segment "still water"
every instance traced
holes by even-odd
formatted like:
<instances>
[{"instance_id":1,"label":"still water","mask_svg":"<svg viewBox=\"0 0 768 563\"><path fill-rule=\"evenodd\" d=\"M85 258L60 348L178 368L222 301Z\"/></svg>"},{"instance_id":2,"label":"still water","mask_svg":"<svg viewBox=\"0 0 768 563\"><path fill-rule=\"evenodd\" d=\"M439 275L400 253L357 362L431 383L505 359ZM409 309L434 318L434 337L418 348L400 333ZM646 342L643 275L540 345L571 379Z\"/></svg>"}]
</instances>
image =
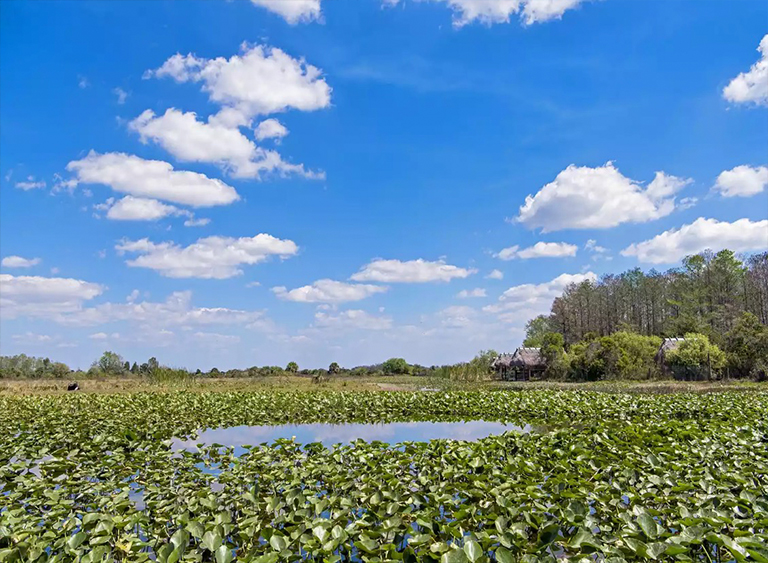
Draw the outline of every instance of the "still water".
<instances>
[{"instance_id":1,"label":"still water","mask_svg":"<svg viewBox=\"0 0 768 563\"><path fill-rule=\"evenodd\" d=\"M231 446L237 448L247 445L255 446L264 443L271 443L280 438L292 439L301 444L320 442L327 448L340 443L348 443L360 439L370 442L379 441L395 444L407 441L415 441L424 442L436 439L448 439L469 441L493 435L498 435L507 432L527 433L532 431L532 427L528 425L523 427L496 422L480 421L468 421L464 422L402 422L378 424L349 423L345 424L331 424L323 423L273 426L241 426L202 430L194 437L183 440L175 439L173 446L194 449L196 444Z\"/></svg>"}]
</instances>

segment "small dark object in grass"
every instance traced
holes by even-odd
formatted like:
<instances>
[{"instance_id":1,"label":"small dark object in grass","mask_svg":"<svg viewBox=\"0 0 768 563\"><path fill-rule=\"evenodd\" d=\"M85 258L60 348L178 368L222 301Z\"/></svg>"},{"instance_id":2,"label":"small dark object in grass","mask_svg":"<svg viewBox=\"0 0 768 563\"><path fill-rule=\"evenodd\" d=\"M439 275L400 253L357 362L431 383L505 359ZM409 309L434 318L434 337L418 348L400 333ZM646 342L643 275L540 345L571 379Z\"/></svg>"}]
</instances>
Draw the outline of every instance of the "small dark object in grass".
<instances>
[{"instance_id":1,"label":"small dark object in grass","mask_svg":"<svg viewBox=\"0 0 768 563\"><path fill-rule=\"evenodd\" d=\"M81 388L79 388L79 384L77 382L73 382L69 384L67 388L68 391L77 391Z\"/></svg>"}]
</instances>

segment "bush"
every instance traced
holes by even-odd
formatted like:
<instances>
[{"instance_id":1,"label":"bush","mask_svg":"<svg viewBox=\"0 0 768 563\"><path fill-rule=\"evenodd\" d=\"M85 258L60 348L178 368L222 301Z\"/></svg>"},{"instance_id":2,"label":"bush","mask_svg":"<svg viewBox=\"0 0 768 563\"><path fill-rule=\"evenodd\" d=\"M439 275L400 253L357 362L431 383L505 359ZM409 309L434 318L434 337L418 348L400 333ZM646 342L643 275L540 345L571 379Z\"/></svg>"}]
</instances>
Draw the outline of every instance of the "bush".
<instances>
[{"instance_id":1,"label":"bush","mask_svg":"<svg viewBox=\"0 0 768 563\"><path fill-rule=\"evenodd\" d=\"M410 367L406 360L402 358L390 358L382 364L382 370L385 374L389 375L402 374L410 374Z\"/></svg>"},{"instance_id":2,"label":"bush","mask_svg":"<svg viewBox=\"0 0 768 563\"><path fill-rule=\"evenodd\" d=\"M679 372L683 371L687 374L693 374L697 376L709 375L713 372L717 372L726 366L726 354L710 341L706 335L698 333L686 333L683 341L676 348L668 352L667 357L668 364Z\"/></svg>"}]
</instances>

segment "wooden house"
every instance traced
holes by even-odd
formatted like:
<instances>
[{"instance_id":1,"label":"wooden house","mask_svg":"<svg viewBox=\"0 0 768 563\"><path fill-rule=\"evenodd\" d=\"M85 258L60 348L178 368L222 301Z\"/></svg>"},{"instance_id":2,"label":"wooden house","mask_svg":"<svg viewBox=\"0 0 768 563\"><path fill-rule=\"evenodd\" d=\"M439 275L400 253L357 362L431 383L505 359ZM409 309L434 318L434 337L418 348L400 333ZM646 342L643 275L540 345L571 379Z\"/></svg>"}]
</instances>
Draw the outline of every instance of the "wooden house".
<instances>
[{"instance_id":1,"label":"wooden house","mask_svg":"<svg viewBox=\"0 0 768 563\"><path fill-rule=\"evenodd\" d=\"M546 363L541 354L540 348L526 347L520 347L512 354L503 354L497 357L492 363L492 367L500 377L501 379L511 381L527 381L542 375L546 369Z\"/></svg>"}]
</instances>

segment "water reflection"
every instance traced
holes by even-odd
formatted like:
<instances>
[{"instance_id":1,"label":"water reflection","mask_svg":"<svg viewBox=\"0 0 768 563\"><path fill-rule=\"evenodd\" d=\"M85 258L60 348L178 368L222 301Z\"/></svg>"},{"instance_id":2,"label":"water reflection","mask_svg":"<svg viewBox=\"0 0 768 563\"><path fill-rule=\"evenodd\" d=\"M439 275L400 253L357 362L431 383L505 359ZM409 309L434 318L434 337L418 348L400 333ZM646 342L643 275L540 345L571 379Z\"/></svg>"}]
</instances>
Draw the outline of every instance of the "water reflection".
<instances>
[{"instance_id":1,"label":"water reflection","mask_svg":"<svg viewBox=\"0 0 768 563\"><path fill-rule=\"evenodd\" d=\"M335 444L351 442L358 439L387 442L393 444L409 441L423 442L438 439L448 439L469 441L506 432L529 433L532 429L529 424L522 427L499 422L477 421L465 422L403 422L379 424L329 424L325 423L270 426L240 426L205 430L186 440L174 439L174 446L194 449L195 444L202 443L207 445L218 444L239 448L245 445L256 445L264 443L271 443L280 438L294 439L299 443L304 444L320 442L326 447L331 447Z\"/></svg>"}]
</instances>

